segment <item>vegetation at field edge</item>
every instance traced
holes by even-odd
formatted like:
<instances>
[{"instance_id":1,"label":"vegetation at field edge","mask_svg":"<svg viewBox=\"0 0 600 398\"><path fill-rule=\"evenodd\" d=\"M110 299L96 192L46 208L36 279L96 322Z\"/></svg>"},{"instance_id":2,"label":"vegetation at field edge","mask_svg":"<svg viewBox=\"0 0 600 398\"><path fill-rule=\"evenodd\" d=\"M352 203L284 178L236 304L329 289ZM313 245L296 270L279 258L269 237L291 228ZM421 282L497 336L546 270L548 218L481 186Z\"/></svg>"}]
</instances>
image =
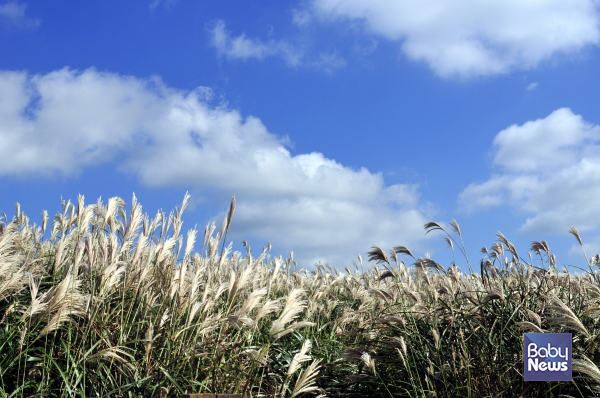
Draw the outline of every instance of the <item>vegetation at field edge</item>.
<instances>
[{"instance_id":1,"label":"vegetation at field edge","mask_svg":"<svg viewBox=\"0 0 600 398\"><path fill-rule=\"evenodd\" d=\"M546 241L532 242L527 260L520 257L515 246L500 233L490 248L484 248L475 271L468 259L458 223L452 219L450 233L436 222L426 223L424 231L442 233L451 251L461 251L468 273L453 264L446 268L428 257L417 259L407 247L397 246L388 251L373 246L366 265L361 259L343 272L319 263L313 271L297 270L294 258L271 257L269 243L257 257L246 243L246 253L234 252L224 242L235 211L235 198L218 233L214 224L206 226L199 251L195 250L198 230L193 229L182 235L182 214L190 197L186 193L182 205L169 214L159 211L153 219L144 213L134 194L128 210L120 197L85 206L83 195L74 204L67 200L48 228L48 212L43 212L41 225L32 224L18 204L14 219L0 218L0 397L175 397L185 393L239 393L249 397L339 396L344 397L600 397L599 343L600 289L598 265L600 254L588 260L578 230L570 230L581 246L588 269L577 275L558 269ZM573 333L573 382L524 382L523 377L523 336L525 332Z\"/></svg>"}]
</instances>

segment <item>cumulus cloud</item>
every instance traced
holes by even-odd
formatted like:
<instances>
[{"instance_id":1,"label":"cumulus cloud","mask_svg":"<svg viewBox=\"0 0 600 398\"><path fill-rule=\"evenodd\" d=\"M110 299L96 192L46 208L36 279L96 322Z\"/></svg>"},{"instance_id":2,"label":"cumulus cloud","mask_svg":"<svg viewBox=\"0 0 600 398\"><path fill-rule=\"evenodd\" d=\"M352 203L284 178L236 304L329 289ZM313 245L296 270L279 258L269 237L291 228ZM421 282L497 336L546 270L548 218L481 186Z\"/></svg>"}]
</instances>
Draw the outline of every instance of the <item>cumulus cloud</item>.
<instances>
[{"instance_id":1,"label":"cumulus cloud","mask_svg":"<svg viewBox=\"0 0 600 398\"><path fill-rule=\"evenodd\" d=\"M275 56L281 57L290 65L295 66L299 64L301 57L301 52L295 47L284 41L280 41L270 40L265 42L257 39L249 38L244 34L234 37L226 30L225 22L219 19L211 31L211 45L216 48L219 55L224 56L230 59L241 59L245 60L253 58L258 59Z\"/></svg>"},{"instance_id":2,"label":"cumulus cloud","mask_svg":"<svg viewBox=\"0 0 600 398\"><path fill-rule=\"evenodd\" d=\"M149 114L166 111L157 94L151 95L146 83L130 78L100 73L90 70L80 74L65 69L45 75L28 76L24 73L0 72L0 157L8 161L0 162L0 174L22 174L61 172L69 176L80 172L82 167L110 160L120 151L130 147L137 138L153 128L149 119L144 120Z\"/></svg>"},{"instance_id":3,"label":"cumulus cloud","mask_svg":"<svg viewBox=\"0 0 600 398\"><path fill-rule=\"evenodd\" d=\"M501 205L511 205L525 213L531 214L521 227L521 231L536 234L549 232L558 233L567 231L571 225L583 230L597 229L600 216L600 127L587 122L567 108L560 108L545 118L527 122L522 125L513 125L497 134L493 142L494 154L493 163L497 171L490 179L482 183L469 185L460 195L459 200L461 208L469 212Z\"/></svg>"},{"instance_id":4,"label":"cumulus cloud","mask_svg":"<svg viewBox=\"0 0 600 398\"><path fill-rule=\"evenodd\" d=\"M0 5L0 21L14 25L24 27L38 27L41 23L40 19L30 18L25 15L27 7L26 4L21 4L15 1Z\"/></svg>"},{"instance_id":5,"label":"cumulus cloud","mask_svg":"<svg viewBox=\"0 0 600 398\"><path fill-rule=\"evenodd\" d=\"M0 175L18 175L23 177L41 173L75 175L88 166L118 161L120 170L134 174L143 185L154 187L190 187L198 194L211 194L223 198L235 194L239 202L230 236L237 239L260 239L271 242L282 252L294 250L304 266L310 266L312 260L326 260L343 267L360 252L366 252L373 243L386 248L399 244L418 246L424 237L422 227L433 215L433 211L419 200L418 187L404 184L386 185L381 174L347 167L317 152L293 155L285 148L284 141L268 131L259 119L253 116L243 117L238 111L209 103L210 91L204 87L187 93L167 87L158 79L143 80L109 73L101 73L91 69L81 72L65 69L42 75L33 76L19 72L0 72Z\"/></svg>"},{"instance_id":6,"label":"cumulus cloud","mask_svg":"<svg viewBox=\"0 0 600 398\"><path fill-rule=\"evenodd\" d=\"M364 256L374 243L386 250L405 241L409 247L423 248L420 242L424 237L423 225L427 220L428 210L404 205L401 209L384 202L368 202L305 196L293 199L260 201L247 201L239 207L240 213L238 218L236 209L236 222L242 225L235 235L239 239L243 239L244 234L251 232L266 239L276 239L279 247L293 248L296 254L300 253L304 265L312 265L319 261L328 262L339 267L349 266L359 252ZM414 190L409 189L410 201L419 198Z\"/></svg>"},{"instance_id":7,"label":"cumulus cloud","mask_svg":"<svg viewBox=\"0 0 600 398\"><path fill-rule=\"evenodd\" d=\"M567 53L578 50L588 45L596 45L600 42L599 17L596 2L592 0L544 0L540 1L500 0L482 1L460 0L312 0L311 11L321 19L356 20L363 22L369 31L400 43L404 54L411 59L425 62L440 76L471 76L500 74L519 68L530 68L558 53Z\"/></svg>"}]
</instances>

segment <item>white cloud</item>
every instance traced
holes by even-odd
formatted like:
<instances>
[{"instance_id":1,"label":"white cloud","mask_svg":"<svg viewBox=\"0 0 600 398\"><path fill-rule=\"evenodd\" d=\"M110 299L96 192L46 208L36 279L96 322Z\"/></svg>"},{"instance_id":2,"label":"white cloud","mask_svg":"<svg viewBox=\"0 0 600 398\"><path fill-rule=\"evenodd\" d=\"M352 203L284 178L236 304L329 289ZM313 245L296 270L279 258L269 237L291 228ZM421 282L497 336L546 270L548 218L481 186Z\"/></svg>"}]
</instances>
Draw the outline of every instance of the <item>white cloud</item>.
<instances>
[{"instance_id":1,"label":"white cloud","mask_svg":"<svg viewBox=\"0 0 600 398\"><path fill-rule=\"evenodd\" d=\"M311 11L322 19L361 20L371 32L401 43L403 52L411 59L425 62L440 76L470 76L500 74L519 68L530 68L558 53L567 53L578 50L587 45L596 45L600 42L599 18L596 2L592 0L542 0L538 1L500 0L478 1L463 0L313 0Z\"/></svg>"},{"instance_id":2,"label":"white cloud","mask_svg":"<svg viewBox=\"0 0 600 398\"><path fill-rule=\"evenodd\" d=\"M267 240L275 239L279 247L293 248L297 256L298 252L304 263L311 265L321 260L325 260L341 268L349 266L360 251L366 260L365 254L374 243L386 250L402 242L412 248L421 246L418 242L424 238L423 224L428 221L423 211L415 207L397 209L384 202L367 202L319 197L299 197L294 199L259 201L247 201L239 207L240 213L238 218L236 209L236 223L242 227L233 235L242 240L245 234L252 233L260 236ZM417 198L416 192L410 192L410 201ZM385 187L380 193L385 196Z\"/></svg>"},{"instance_id":3,"label":"white cloud","mask_svg":"<svg viewBox=\"0 0 600 398\"><path fill-rule=\"evenodd\" d=\"M260 239L273 242L277 251L294 250L304 266L310 266L310 259L327 259L342 267L348 265L358 252L365 253L373 243L386 248L399 244L408 245L417 251L424 236L422 227L434 213L420 202L416 186L400 184L387 186L380 173L374 174L365 169L353 170L316 152L293 156L285 147L282 140L270 133L257 117L243 118L238 111L208 104L204 99L211 96L206 88L186 93L168 88L157 79L146 81L130 77L98 72L92 69L81 72L64 69L44 75L29 76L25 73L0 72L0 175L18 175L22 177L42 173L76 174L87 166L113 162L118 154L120 170L135 174L143 185L157 187L189 186L198 194L209 193L225 198L235 194L239 202L230 236L239 239Z\"/></svg>"},{"instance_id":4,"label":"white cloud","mask_svg":"<svg viewBox=\"0 0 600 398\"><path fill-rule=\"evenodd\" d=\"M164 3L165 7L169 10L173 8L175 4L176 4L180 1L178 0L152 0L149 6L152 11L154 10L162 4L160 3Z\"/></svg>"},{"instance_id":5,"label":"white cloud","mask_svg":"<svg viewBox=\"0 0 600 398\"><path fill-rule=\"evenodd\" d=\"M218 20L211 32L211 45L215 47L219 55L232 59L241 59L246 60L252 58L259 59L263 59L267 57L278 56L283 58L289 65L294 66L299 64L302 56L301 51L284 41L279 41L271 40L264 42L257 39L247 38L245 33L233 38L226 29L224 21Z\"/></svg>"},{"instance_id":6,"label":"white cloud","mask_svg":"<svg viewBox=\"0 0 600 398\"><path fill-rule=\"evenodd\" d=\"M536 89L538 85L538 83L537 82L533 82L531 83L526 87L526 91L532 91Z\"/></svg>"},{"instance_id":7,"label":"white cloud","mask_svg":"<svg viewBox=\"0 0 600 398\"><path fill-rule=\"evenodd\" d=\"M25 27L38 27L42 22L38 19L30 18L25 15L27 6L25 4L21 4L15 1L13 1L0 5L0 20L5 19L3 20L15 25Z\"/></svg>"},{"instance_id":8,"label":"white cloud","mask_svg":"<svg viewBox=\"0 0 600 398\"><path fill-rule=\"evenodd\" d=\"M301 9L293 9L292 12L292 19L294 24L301 27L308 25L311 21L312 19L311 14L307 10Z\"/></svg>"},{"instance_id":9,"label":"white cloud","mask_svg":"<svg viewBox=\"0 0 600 398\"><path fill-rule=\"evenodd\" d=\"M346 66L346 61L337 54L335 53L320 53L318 58L312 62L312 65L328 73L331 73L338 69L342 68Z\"/></svg>"},{"instance_id":10,"label":"white cloud","mask_svg":"<svg viewBox=\"0 0 600 398\"><path fill-rule=\"evenodd\" d=\"M545 118L527 122L521 126L513 125L499 133L494 140L494 146L497 150L494 159L494 163L509 171L516 172L543 173L552 173L574 164L586 155L593 155L589 152L590 148L586 145L599 138L600 127L586 123L580 115L575 115L569 108L562 108L553 112Z\"/></svg>"},{"instance_id":11,"label":"white cloud","mask_svg":"<svg viewBox=\"0 0 600 398\"><path fill-rule=\"evenodd\" d=\"M138 134L153 128L144 119L148 114L166 112L158 96L149 92L146 83L133 79L89 70L80 74L64 69L46 75L28 76L24 73L0 72L0 117L2 121L0 128L0 157L11 161L0 162L0 174L19 174L61 172L65 174L78 173L83 166L111 160L115 154L131 145Z\"/></svg>"},{"instance_id":12,"label":"white cloud","mask_svg":"<svg viewBox=\"0 0 600 398\"><path fill-rule=\"evenodd\" d=\"M219 55L231 59L241 59L243 60L254 59L262 60L270 57L282 57L288 65L295 67L302 65L321 70L327 73L331 73L336 70L342 68L346 65L346 61L335 51L320 52L317 54L307 54L306 46L301 46L293 45L284 40L275 40L263 41L253 38L249 38L244 34L234 37L227 31L224 21L218 19L211 31L211 45L216 48ZM308 23L308 20L303 22L298 20L300 14L294 13L294 19L295 23L301 25Z\"/></svg>"},{"instance_id":13,"label":"white cloud","mask_svg":"<svg viewBox=\"0 0 600 398\"><path fill-rule=\"evenodd\" d=\"M582 230L590 230L600 226L600 154L600 126L590 124L567 108L562 108L555 111L545 118L527 122L522 125L513 125L497 134L494 140L494 157L493 162L498 172L485 182L478 184L471 184L460 194L459 201L461 208L469 212L498 205L511 205L530 215L521 227L521 231L531 233L566 232L572 225Z\"/></svg>"}]
</instances>

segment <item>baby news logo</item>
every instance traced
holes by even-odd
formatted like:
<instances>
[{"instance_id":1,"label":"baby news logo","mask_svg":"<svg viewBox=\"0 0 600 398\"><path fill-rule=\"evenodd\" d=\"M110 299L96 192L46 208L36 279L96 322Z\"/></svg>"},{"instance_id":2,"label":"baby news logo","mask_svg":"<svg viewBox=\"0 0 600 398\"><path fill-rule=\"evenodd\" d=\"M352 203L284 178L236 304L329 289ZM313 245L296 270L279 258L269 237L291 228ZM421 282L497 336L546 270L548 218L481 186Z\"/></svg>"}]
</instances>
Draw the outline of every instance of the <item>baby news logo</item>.
<instances>
[{"instance_id":1,"label":"baby news logo","mask_svg":"<svg viewBox=\"0 0 600 398\"><path fill-rule=\"evenodd\" d=\"M524 381L572 381L572 337L571 333L524 333Z\"/></svg>"}]
</instances>

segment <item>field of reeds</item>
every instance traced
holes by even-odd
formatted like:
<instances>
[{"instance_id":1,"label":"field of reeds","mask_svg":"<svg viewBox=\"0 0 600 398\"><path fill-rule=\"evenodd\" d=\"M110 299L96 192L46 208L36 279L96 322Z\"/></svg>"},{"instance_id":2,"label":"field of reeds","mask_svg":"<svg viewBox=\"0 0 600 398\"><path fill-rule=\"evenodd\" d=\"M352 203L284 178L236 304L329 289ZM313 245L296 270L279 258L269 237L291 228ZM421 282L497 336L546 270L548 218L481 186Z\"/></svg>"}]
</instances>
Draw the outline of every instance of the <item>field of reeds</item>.
<instances>
[{"instance_id":1,"label":"field of reeds","mask_svg":"<svg viewBox=\"0 0 600 398\"><path fill-rule=\"evenodd\" d=\"M270 246L255 254L246 244L246 253L234 252L224 243L235 209L235 199L220 230L207 225L201 242L196 230L182 232L182 214L188 199L187 194L180 208L148 218L134 196L129 207L119 198L86 206L81 195L76 203L64 202L62 211L50 221L45 211L38 227L17 207L15 218L0 221L0 397L176 397L184 393L239 393L249 397L337 396L342 397L577 397L600 396L599 344L600 290L597 268L599 257L585 258L587 270L576 276L558 268L546 242L532 242L527 262L501 233L473 269L464 249L459 224L452 220L450 232L433 222L425 225L425 232L439 233L464 261L465 273L453 264L445 267L428 258L415 258L409 249L400 245L388 251L374 246L365 265L361 259L343 272L320 264L313 270L297 270L293 258L270 257ZM523 382L523 336L524 332L569 332L573 334L573 382ZM582 244L577 229L570 232Z\"/></svg>"}]
</instances>

